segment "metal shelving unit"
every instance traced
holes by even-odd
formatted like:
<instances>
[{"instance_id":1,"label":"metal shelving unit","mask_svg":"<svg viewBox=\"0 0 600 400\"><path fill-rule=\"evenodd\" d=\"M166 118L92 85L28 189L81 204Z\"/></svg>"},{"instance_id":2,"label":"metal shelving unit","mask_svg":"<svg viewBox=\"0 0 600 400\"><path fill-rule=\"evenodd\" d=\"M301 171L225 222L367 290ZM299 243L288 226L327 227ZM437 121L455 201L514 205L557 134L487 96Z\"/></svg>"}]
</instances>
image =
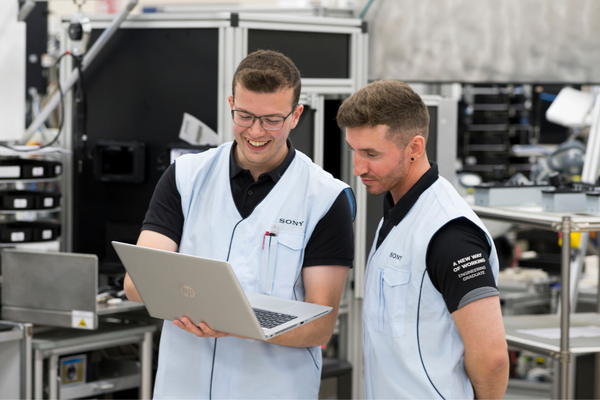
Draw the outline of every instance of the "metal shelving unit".
<instances>
[{"instance_id":1,"label":"metal shelving unit","mask_svg":"<svg viewBox=\"0 0 600 400\"><path fill-rule=\"evenodd\" d=\"M39 222L50 223L56 226L42 228L49 231L43 233L41 239L31 238L26 239L25 233L18 239L3 240L0 244L0 248L13 247L28 244L40 243L41 248L46 248L45 243L51 242L60 244L60 230L63 210L60 199L63 191L62 184L64 178L62 165L64 161L60 154L66 151L56 147L34 150L29 146L20 146L21 150L32 150L24 153L5 148L0 151L0 159L12 160L16 156L44 156L41 161L46 163L50 161L59 163L52 166L40 163L39 168L43 168L41 176L37 177L30 175L39 175L32 172L27 174L20 168L25 168L26 164L22 166L15 161L15 165L19 165L16 178L11 175L4 175L0 181L0 192L25 193L24 196L29 196L33 193L42 194L49 197L53 196L52 203L46 208L31 208L36 206L36 199L31 198L18 206L15 204L14 208L8 207L0 209L0 222L5 223L22 222L26 223ZM48 160L45 156L53 154L52 160Z\"/></svg>"},{"instance_id":2,"label":"metal shelving unit","mask_svg":"<svg viewBox=\"0 0 600 400\"><path fill-rule=\"evenodd\" d=\"M526 144L530 142L532 127L530 123L531 95L531 85L464 84L463 89L463 100L459 120L459 126L460 138L458 148L459 155L463 160L463 171L480 173L486 181L508 177L517 172L529 173L530 165L527 159L516 158L511 149L513 144Z\"/></svg>"},{"instance_id":3,"label":"metal shelving unit","mask_svg":"<svg viewBox=\"0 0 600 400\"><path fill-rule=\"evenodd\" d=\"M570 248L570 232L588 232L600 230L600 217L571 213L554 213L542 212L540 206L522 207L486 207L471 205L472 209L482 218L512 223L544 229L562 232L561 289L560 305L561 309L559 315L508 316L504 318L508 345L514 347L528 350L547 355L560 361L560 373L559 382L561 399L569 399L569 362L572 354L593 353L600 353L600 338L592 338L569 340L569 329L572 325L579 326L583 323L589 325L595 322L600 326L600 313L582 314L570 314L570 263L571 259ZM518 331L522 329L533 328L546 328L560 326L560 339L541 339Z\"/></svg>"},{"instance_id":4,"label":"metal shelving unit","mask_svg":"<svg viewBox=\"0 0 600 400\"><path fill-rule=\"evenodd\" d=\"M93 331L82 331L70 329L55 329L35 334L32 343L34 358L34 399L43 399L45 369L47 373L48 395L50 399L58 399L96 396L121 390L140 387L140 399L150 398L151 394L152 343L153 339L152 335L156 329L155 325L139 326L117 325L104 325ZM137 343L139 347L139 365L132 365L128 363L121 365L115 364L111 369L112 374L101 375L96 381L70 385L60 385L59 360L61 356L118 346Z\"/></svg>"},{"instance_id":5,"label":"metal shelving unit","mask_svg":"<svg viewBox=\"0 0 600 400\"><path fill-rule=\"evenodd\" d=\"M7 184L28 183L39 183L58 182L62 180L62 175L60 176L49 178L43 178L37 179L33 178L25 179L0 179L0 184Z\"/></svg>"},{"instance_id":6,"label":"metal shelving unit","mask_svg":"<svg viewBox=\"0 0 600 400\"><path fill-rule=\"evenodd\" d=\"M30 212L39 214L40 213L56 213L61 211L61 207L54 207L56 208L42 209L28 209L6 210L0 210L0 214L13 214Z\"/></svg>"}]
</instances>

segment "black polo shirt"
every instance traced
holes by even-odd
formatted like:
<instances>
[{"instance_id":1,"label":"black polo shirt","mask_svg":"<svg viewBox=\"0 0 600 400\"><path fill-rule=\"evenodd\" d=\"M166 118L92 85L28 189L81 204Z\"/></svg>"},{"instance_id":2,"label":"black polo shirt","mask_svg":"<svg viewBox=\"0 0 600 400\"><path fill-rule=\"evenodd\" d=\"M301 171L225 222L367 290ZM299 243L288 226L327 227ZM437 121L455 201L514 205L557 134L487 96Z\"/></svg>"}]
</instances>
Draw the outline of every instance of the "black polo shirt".
<instances>
[{"instance_id":1,"label":"black polo shirt","mask_svg":"<svg viewBox=\"0 0 600 400\"><path fill-rule=\"evenodd\" d=\"M326 265L336 265L352 267L354 252L354 245L353 222L355 210L353 193L349 189L340 194L327 213L317 224L306 246L303 267ZM296 153L291 140L287 139L288 152L283 162L276 168L269 172L261 174L255 183L249 170L242 169L235 161L234 154L236 143L234 142L231 148L229 168L230 183L233 200L242 218L248 217L256 207L270 193L294 159ZM164 173L157 185L142 226L142 230L150 230L167 236L179 245L183 231L184 217L181 204L181 197L177 189L175 170L178 162L174 162Z\"/></svg>"},{"instance_id":2,"label":"black polo shirt","mask_svg":"<svg viewBox=\"0 0 600 400\"><path fill-rule=\"evenodd\" d=\"M485 267L490 270L489 259L491 248L486 235L481 229L467 218L463 217L449 222L433 235L428 247L426 257L426 266L428 274L434 286L443 296L450 313L474 301L487 297L498 295L499 293L492 274L480 274L468 279L464 279L453 272L453 266L463 262L474 255L480 255L486 262L478 262L477 267ZM431 167L409 190L395 205L390 191L384 197L384 221L380 229L376 247L378 248L393 228L399 224L412 208L422 194L439 179L437 164L431 162Z\"/></svg>"}]
</instances>

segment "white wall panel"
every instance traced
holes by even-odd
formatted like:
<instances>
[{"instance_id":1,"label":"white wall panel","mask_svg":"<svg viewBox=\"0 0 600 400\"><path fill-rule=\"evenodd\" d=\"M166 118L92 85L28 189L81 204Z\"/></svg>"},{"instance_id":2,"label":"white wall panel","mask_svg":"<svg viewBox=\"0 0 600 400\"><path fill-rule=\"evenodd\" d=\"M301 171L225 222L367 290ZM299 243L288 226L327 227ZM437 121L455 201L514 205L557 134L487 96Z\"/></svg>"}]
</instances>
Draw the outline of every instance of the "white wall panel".
<instances>
[{"instance_id":1,"label":"white wall panel","mask_svg":"<svg viewBox=\"0 0 600 400\"><path fill-rule=\"evenodd\" d=\"M364 18L369 22L370 46L369 79L384 78L426 82L555 82L600 83L600 1L591 0L375 0ZM355 9L360 12L368 0L358 0Z\"/></svg>"}]
</instances>

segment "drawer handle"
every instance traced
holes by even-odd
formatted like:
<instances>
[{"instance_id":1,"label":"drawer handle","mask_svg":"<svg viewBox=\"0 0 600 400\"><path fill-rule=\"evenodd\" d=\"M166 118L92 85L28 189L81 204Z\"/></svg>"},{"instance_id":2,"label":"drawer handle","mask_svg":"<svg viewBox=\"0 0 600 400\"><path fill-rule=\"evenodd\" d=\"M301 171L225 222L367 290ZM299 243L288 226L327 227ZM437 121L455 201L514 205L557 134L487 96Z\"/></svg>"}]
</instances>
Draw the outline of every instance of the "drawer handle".
<instances>
[{"instance_id":1,"label":"drawer handle","mask_svg":"<svg viewBox=\"0 0 600 400\"><path fill-rule=\"evenodd\" d=\"M114 388L116 386L112 383L106 382L101 382L99 383L93 384L92 386L94 390L106 390Z\"/></svg>"}]
</instances>

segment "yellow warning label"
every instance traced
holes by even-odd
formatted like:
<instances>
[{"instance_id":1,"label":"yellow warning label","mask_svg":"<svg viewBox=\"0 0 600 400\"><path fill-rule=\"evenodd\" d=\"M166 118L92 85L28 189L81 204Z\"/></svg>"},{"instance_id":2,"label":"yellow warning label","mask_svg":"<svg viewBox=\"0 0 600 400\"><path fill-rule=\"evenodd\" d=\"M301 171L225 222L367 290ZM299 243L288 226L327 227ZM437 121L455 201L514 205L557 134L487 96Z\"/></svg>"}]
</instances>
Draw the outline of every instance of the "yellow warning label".
<instances>
[{"instance_id":1,"label":"yellow warning label","mask_svg":"<svg viewBox=\"0 0 600 400\"><path fill-rule=\"evenodd\" d=\"M96 321L94 313L89 311L73 310L71 316L71 325L73 328L84 329L93 329Z\"/></svg>"}]
</instances>

